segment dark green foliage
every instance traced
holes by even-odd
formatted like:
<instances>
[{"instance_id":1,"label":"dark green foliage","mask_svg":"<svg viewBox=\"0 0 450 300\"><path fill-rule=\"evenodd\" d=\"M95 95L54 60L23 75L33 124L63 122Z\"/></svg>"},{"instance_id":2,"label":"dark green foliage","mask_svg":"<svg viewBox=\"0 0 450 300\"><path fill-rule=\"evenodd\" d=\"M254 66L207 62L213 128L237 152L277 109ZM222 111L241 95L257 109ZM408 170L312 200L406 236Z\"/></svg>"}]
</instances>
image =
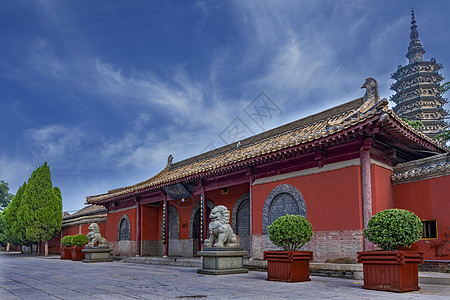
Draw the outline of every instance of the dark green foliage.
<instances>
[{"instance_id":1,"label":"dark green foliage","mask_svg":"<svg viewBox=\"0 0 450 300\"><path fill-rule=\"evenodd\" d=\"M6 223L5 223L3 214L0 211L0 245L5 247L8 242L8 238L5 232Z\"/></svg>"},{"instance_id":2,"label":"dark green foliage","mask_svg":"<svg viewBox=\"0 0 450 300\"><path fill-rule=\"evenodd\" d=\"M51 179L50 170L46 162L44 165L37 168L32 174L27 184L23 197L24 198L19 209L18 215L25 225L25 235L28 240L32 242L48 241L53 237L61 230L62 218L62 203L61 194L58 188L53 188Z\"/></svg>"},{"instance_id":3,"label":"dark green foliage","mask_svg":"<svg viewBox=\"0 0 450 300\"><path fill-rule=\"evenodd\" d=\"M29 245L30 241L26 238L25 229L25 225L22 219L19 214L19 211L24 198L24 194L26 187L26 182L18 189L17 193L2 214L3 215L5 224L4 233L6 235L5 239L13 245Z\"/></svg>"},{"instance_id":4,"label":"dark green foliage","mask_svg":"<svg viewBox=\"0 0 450 300\"><path fill-rule=\"evenodd\" d=\"M421 130L420 129L423 125L424 124L420 121L410 121L410 120L406 118L401 118L412 127L417 130Z\"/></svg>"},{"instance_id":5,"label":"dark green foliage","mask_svg":"<svg viewBox=\"0 0 450 300\"><path fill-rule=\"evenodd\" d=\"M450 82L446 82L444 83L440 86L440 90L443 92L445 92L449 90L450 88Z\"/></svg>"},{"instance_id":6,"label":"dark green foliage","mask_svg":"<svg viewBox=\"0 0 450 300\"><path fill-rule=\"evenodd\" d=\"M81 247L87 244L88 242L88 240L86 236L87 235L79 234L72 237L72 243L74 246Z\"/></svg>"},{"instance_id":7,"label":"dark green foliage","mask_svg":"<svg viewBox=\"0 0 450 300\"><path fill-rule=\"evenodd\" d=\"M370 219L368 223L368 228L364 230L364 236L370 241L377 245L384 250L396 250L400 247L409 247L416 242L422 237L423 226L421 220L413 213L409 211L401 209L388 209L379 212Z\"/></svg>"},{"instance_id":8,"label":"dark green foliage","mask_svg":"<svg viewBox=\"0 0 450 300\"><path fill-rule=\"evenodd\" d=\"M443 130L440 134L433 138L436 140L441 143L445 144L448 141L450 141L450 130Z\"/></svg>"},{"instance_id":9,"label":"dark green foliage","mask_svg":"<svg viewBox=\"0 0 450 300\"><path fill-rule=\"evenodd\" d=\"M449 130L447 126L447 129L445 129L438 135L433 138L439 142L439 143L444 144L444 145L450 141L450 128ZM449 90L450 88L450 82L444 82L440 87L441 92L443 92L443 93ZM448 144L447 145L448 147Z\"/></svg>"},{"instance_id":10,"label":"dark green foliage","mask_svg":"<svg viewBox=\"0 0 450 300\"><path fill-rule=\"evenodd\" d=\"M11 194L9 194L9 190L8 183L7 183L2 180L0 180L0 211L1 211L6 208L11 201L13 197L13 195Z\"/></svg>"},{"instance_id":11,"label":"dark green foliage","mask_svg":"<svg viewBox=\"0 0 450 300\"><path fill-rule=\"evenodd\" d=\"M299 249L308 242L310 241L313 234L313 230L312 226L309 221L305 218L299 215L286 215L281 217L276 220L269 226L269 230L270 240L276 245L283 248L286 251L295 251Z\"/></svg>"},{"instance_id":12,"label":"dark green foliage","mask_svg":"<svg viewBox=\"0 0 450 300\"><path fill-rule=\"evenodd\" d=\"M67 235L65 236L61 239L62 245L66 247L70 247L73 246L73 241L72 243L73 236L71 235Z\"/></svg>"}]
</instances>

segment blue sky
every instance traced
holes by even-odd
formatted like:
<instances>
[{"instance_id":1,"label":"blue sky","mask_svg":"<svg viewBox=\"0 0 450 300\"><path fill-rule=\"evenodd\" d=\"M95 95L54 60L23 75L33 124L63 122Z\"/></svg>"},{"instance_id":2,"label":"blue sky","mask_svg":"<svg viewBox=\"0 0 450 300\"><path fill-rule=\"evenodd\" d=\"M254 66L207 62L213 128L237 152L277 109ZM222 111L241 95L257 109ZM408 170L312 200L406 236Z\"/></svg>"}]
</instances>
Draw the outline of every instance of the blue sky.
<instances>
[{"instance_id":1,"label":"blue sky","mask_svg":"<svg viewBox=\"0 0 450 300\"><path fill-rule=\"evenodd\" d=\"M51 169L53 183L62 189L64 210L74 211L83 207L86 196L103 193L110 189L133 184L149 178L165 167L168 155L172 154L175 162L243 137L269 129L360 97L365 93L359 88L368 76L378 80L381 97L390 98L391 73L408 61L405 57L409 41L410 11L414 8L421 42L426 52L424 59L435 58L444 65L443 76L449 78L450 66L449 47L450 1L320 1L99 1L3 1L0 13L0 179L9 183L13 195L35 168L47 161ZM272 106L271 115L262 123L247 114L263 97ZM229 128L241 128L238 136L227 135Z\"/></svg>"}]
</instances>

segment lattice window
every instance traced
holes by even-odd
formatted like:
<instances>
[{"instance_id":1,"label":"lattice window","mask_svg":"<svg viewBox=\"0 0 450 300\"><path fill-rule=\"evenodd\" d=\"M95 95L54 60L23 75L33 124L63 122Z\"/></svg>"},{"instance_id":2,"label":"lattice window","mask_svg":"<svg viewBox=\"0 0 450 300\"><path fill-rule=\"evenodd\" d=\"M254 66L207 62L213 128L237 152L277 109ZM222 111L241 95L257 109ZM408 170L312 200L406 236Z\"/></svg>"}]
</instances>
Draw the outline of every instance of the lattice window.
<instances>
[{"instance_id":1,"label":"lattice window","mask_svg":"<svg viewBox=\"0 0 450 300\"><path fill-rule=\"evenodd\" d=\"M437 225L437 221L435 220L422 220L423 228L422 239L436 239L438 238Z\"/></svg>"},{"instance_id":2,"label":"lattice window","mask_svg":"<svg viewBox=\"0 0 450 300\"><path fill-rule=\"evenodd\" d=\"M122 216L120 221L119 224L119 233L118 240L130 240L130 230L131 232L130 223L128 217L124 217Z\"/></svg>"},{"instance_id":3,"label":"lattice window","mask_svg":"<svg viewBox=\"0 0 450 300\"><path fill-rule=\"evenodd\" d=\"M250 236L250 201L248 200L244 200L240 205L237 211L236 229L237 233L240 237L246 237Z\"/></svg>"},{"instance_id":4,"label":"lattice window","mask_svg":"<svg viewBox=\"0 0 450 300\"><path fill-rule=\"evenodd\" d=\"M180 237L180 223L179 216L178 212L176 208L172 206L169 206L168 215L168 223L169 239L179 239Z\"/></svg>"}]
</instances>

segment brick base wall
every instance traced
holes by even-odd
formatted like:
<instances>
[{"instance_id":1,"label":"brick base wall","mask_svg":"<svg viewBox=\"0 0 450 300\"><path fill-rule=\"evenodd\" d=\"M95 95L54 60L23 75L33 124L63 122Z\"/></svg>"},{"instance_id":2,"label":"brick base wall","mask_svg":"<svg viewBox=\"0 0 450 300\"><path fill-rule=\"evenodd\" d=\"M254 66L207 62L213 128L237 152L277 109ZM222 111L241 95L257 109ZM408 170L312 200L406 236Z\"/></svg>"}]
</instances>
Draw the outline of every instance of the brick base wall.
<instances>
[{"instance_id":1,"label":"brick base wall","mask_svg":"<svg viewBox=\"0 0 450 300\"><path fill-rule=\"evenodd\" d=\"M114 256L135 256L136 252L135 250L136 248L136 241L132 240L128 240L130 241L113 241L108 242L109 246L111 250L111 255Z\"/></svg>"},{"instance_id":2,"label":"brick base wall","mask_svg":"<svg viewBox=\"0 0 450 300\"><path fill-rule=\"evenodd\" d=\"M342 231L320 231L314 232L311 242L307 243L303 248L305 250L314 252L314 261L320 261L335 260L341 258L348 258L357 259L357 252L363 250L363 234L362 230L346 230Z\"/></svg>"},{"instance_id":3,"label":"brick base wall","mask_svg":"<svg viewBox=\"0 0 450 300\"><path fill-rule=\"evenodd\" d=\"M419 264L419 271L424 272L435 272L450 273L450 261L424 261L424 263L423 264Z\"/></svg>"},{"instance_id":4,"label":"brick base wall","mask_svg":"<svg viewBox=\"0 0 450 300\"><path fill-rule=\"evenodd\" d=\"M357 252L363 250L363 235L362 230L345 230L343 231L315 231L312 238L311 242L307 243L301 250L314 252L314 261L321 261L334 260L342 258L349 258L357 260ZM250 256L254 259L263 259L263 251L272 250L281 250L271 242L268 235L254 235L252 238L252 252Z\"/></svg>"}]
</instances>

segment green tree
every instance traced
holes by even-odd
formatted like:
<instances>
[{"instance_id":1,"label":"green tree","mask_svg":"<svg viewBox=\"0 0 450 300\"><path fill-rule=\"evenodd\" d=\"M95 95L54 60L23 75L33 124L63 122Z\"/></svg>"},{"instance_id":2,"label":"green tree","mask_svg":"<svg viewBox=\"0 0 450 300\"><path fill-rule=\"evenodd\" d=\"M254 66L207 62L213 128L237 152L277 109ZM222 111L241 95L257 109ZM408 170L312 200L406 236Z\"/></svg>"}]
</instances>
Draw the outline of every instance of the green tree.
<instances>
[{"instance_id":1,"label":"green tree","mask_svg":"<svg viewBox=\"0 0 450 300\"><path fill-rule=\"evenodd\" d=\"M405 122L415 129L417 130L421 130L420 129L423 125L423 123L422 122L417 120L413 121L412 121L407 118L402 118Z\"/></svg>"},{"instance_id":2,"label":"green tree","mask_svg":"<svg viewBox=\"0 0 450 300\"><path fill-rule=\"evenodd\" d=\"M446 129L443 130L440 134L433 138L442 144L446 144L449 145L446 143L450 142L450 132L449 125L447 125ZM450 89L450 81L442 84L440 87L441 92L445 93L446 92Z\"/></svg>"},{"instance_id":3,"label":"green tree","mask_svg":"<svg viewBox=\"0 0 450 300\"><path fill-rule=\"evenodd\" d=\"M24 199L20 206L19 217L25 224L25 237L32 242L45 242L45 255L48 255L48 241L61 231L62 219L62 201L60 189L52 186L50 170L46 162L42 166L38 167L32 174L27 183L24 193Z\"/></svg>"},{"instance_id":4,"label":"green tree","mask_svg":"<svg viewBox=\"0 0 450 300\"><path fill-rule=\"evenodd\" d=\"M0 180L0 211L4 210L12 200L13 196L12 194L9 194L9 190L8 183L2 180Z\"/></svg>"},{"instance_id":5,"label":"green tree","mask_svg":"<svg viewBox=\"0 0 450 300\"><path fill-rule=\"evenodd\" d=\"M26 183L24 183L18 190L16 194L11 201L6 209L2 213L4 220L4 232L6 241L14 245L29 245L30 241L26 239L25 230L25 224L21 220L19 213L21 204L23 200L23 195L26 188Z\"/></svg>"},{"instance_id":6,"label":"green tree","mask_svg":"<svg viewBox=\"0 0 450 300\"><path fill-rule=\"evenodd\" d=\"M7 245L8 241L8 238L5 232L6 222L5 224L3 213L0 212L0 244L2 247Z\"/></svg>"}]
</instances>

